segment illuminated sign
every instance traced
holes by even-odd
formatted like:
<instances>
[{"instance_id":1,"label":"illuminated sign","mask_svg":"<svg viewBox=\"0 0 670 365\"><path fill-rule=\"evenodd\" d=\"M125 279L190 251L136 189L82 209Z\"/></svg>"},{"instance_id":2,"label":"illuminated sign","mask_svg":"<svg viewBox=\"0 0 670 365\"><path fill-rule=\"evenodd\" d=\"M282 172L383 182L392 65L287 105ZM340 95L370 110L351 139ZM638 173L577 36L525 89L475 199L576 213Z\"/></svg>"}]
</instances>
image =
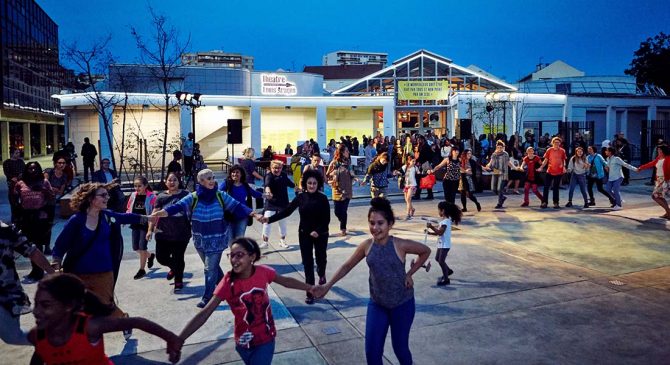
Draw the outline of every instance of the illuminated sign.
<instances>
[{"instance_id":1,"label":"illuminated sign","mask_svg":"<svg viewBox=\"0 0 670 365\"><path fill-rule=\"evenodd\" d=\"M290 96L297 95L297 88L295 82L289 82L286 76L277 74L261 74L261 95L286 96Z\"/></svg>"},{"instance_id":2,"label":"illuminated sign","mask_svg":"<svg viewBox=\"0 0 670 365\"><path fill-rule=\"evenodd\" d=\"M444 100L448 99L449 93L449 82L446 80L440 80L436 81L398 81L398 100Z\"/></svg>"}]
</instances>

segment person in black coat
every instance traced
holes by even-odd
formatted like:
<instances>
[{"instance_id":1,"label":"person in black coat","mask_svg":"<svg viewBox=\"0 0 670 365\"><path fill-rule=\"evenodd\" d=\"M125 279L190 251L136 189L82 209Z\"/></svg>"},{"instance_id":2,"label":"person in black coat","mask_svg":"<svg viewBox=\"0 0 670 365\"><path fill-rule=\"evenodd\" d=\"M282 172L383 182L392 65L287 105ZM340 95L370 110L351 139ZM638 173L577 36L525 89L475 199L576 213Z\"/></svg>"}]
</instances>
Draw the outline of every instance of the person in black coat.
<instances>
[{"instance_id":1,"label":"person in black coat","mask_svg":"<svg viewBox=\"0 0 670 365\"><path fill-rule=\"evenodd\" d=\"M423 135L418 135L417 141L418 141L419 156L416 158L416 162L417 170L420 171L416 176L417 183L419 183L421 178L427 176L426 171L432 168L431 162L433 159L433 153L430 146ZM433 199L433 191L431 187L430 189L426 189L427 191L427 195L426 199L431 200ZM419 185L413 198L418 200L420 199L421 191L420 185Z\"/></svg>"},{"instance_id":2,"label":"person in black coat","mask_svg":"<svg viewBox=\"0 0 670 365\"><path fill-rule=\"evenodd\" d=\"M327 258L326 251L329 234L330 212L330 207L328 199L320 190L324 184L323 175L315 170L306 170L301 181L303 192L295 197L286 208L269 217L263 217L260 221L264 223L271 223L286 218L298 209L300 217L299 230L299 243L305 274L305 283L315 285L314 268L314 256L316 257L317 271L319 278L319 285L326 284L326 276L325 278ZM314 303L314 297L308 292L305 301L308 305Z\"/></svg>"},{"instance_id":3,"label":"person in black coat","mask_svg":"<svg viewBox=\"0 0 670 365\"><path fill-rule=\"evenodd\" d=\"M89 182L89 170L91 175L94 173L94 164L95 158L98 154L97 150L94 145L90 143L88 136L84 140L84 144L82 145L81 154L83 160L84 172L84 178L85 182Z\"/></svg>"}]
</instances>

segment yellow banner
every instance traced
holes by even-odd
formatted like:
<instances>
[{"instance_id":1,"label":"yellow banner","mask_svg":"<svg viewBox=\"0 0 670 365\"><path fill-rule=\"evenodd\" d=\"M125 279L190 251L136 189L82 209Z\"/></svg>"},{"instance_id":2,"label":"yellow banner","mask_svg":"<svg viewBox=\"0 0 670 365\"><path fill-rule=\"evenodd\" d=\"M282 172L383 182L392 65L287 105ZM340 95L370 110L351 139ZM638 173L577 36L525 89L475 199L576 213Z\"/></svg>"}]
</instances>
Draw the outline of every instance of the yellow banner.
<instances>
[{"instance_id":1,"label":"yellow banner","mask_svg":"<svg viewBox=\"0 0 670 365\"><path fill-rule=\"evenodd\" d=\"M448 99L449 93L449 82L446 80L441 80L437 81L398 81L398 100L444 100Z\"/></svg>"}]
</instances>

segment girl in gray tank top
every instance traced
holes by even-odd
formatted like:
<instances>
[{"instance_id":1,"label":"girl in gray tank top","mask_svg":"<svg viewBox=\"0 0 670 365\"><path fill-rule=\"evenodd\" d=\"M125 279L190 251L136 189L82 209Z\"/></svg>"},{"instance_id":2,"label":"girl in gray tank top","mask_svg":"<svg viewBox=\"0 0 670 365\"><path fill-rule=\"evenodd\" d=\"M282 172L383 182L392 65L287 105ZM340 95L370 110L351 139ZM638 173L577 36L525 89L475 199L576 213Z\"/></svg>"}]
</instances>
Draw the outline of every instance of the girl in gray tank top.
<instances>
[{"instance_id":1,"label":"girl in gray tank top","mask_svg":"<svg viewBox=\"0 0 670 365\"><path fill-rule=\"evenodd\" d=\"M405 282L405 263L401 261L396 252L393 237L389 237L386 244L382 244L372 243L366 259L369 269L369 287L371 299L377 304L390 309L404 303L408 300L413 298L414 291L412 287L406 287Z\"/></svg>"},{"instance_id":2,"label":"girl in gray tank top","mask_svg":"<svg viewBox=\"0 0 670 365\"><path fill-rule=\"evenodd\" d=\"M385 340L390 327L394 352L400 365L412 365L412 357L409 347L409 335L415 312L415 306L412 275L423 265L430 255L430 248L418 242L393 237L388 234L396 219L389 203L385 198L373 198L371 202L371 207L368 214L369 229L372 237L358 246L353 254L335 273L330 282L324 285L320 285L313 291L316 297L323 297L336 282L341 279L365 258L369 268L369 287L371 299L368 304L366 320L365 349L367 364L382 365ZM405 260L407 254L420 256L405 273Z\"/></svg>"}]
</instances>

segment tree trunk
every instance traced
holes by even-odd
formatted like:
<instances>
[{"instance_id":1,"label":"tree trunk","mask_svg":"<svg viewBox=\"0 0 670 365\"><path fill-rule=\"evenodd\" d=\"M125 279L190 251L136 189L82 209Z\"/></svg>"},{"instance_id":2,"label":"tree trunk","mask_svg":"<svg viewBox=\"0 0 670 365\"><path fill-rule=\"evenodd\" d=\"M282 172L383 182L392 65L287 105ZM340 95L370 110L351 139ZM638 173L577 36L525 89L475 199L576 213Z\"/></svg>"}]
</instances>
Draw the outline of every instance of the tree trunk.
<instances>
[{"instance_id":1,"label":"tree trunk","mask_svg":"<svg viewBox=\"0 0 670 365\"><path fill-rule=\"evenodd\" d=\"M161 168L160 181L164 181L164 175L166 164L165 166L166 160L166 154L168 133L169 115L169 95L167 94L168 90L167 80L165 78L163 82L165 93L165 120L163 140L162 153L162 159Z\"/></svg>"}]
</instances>

